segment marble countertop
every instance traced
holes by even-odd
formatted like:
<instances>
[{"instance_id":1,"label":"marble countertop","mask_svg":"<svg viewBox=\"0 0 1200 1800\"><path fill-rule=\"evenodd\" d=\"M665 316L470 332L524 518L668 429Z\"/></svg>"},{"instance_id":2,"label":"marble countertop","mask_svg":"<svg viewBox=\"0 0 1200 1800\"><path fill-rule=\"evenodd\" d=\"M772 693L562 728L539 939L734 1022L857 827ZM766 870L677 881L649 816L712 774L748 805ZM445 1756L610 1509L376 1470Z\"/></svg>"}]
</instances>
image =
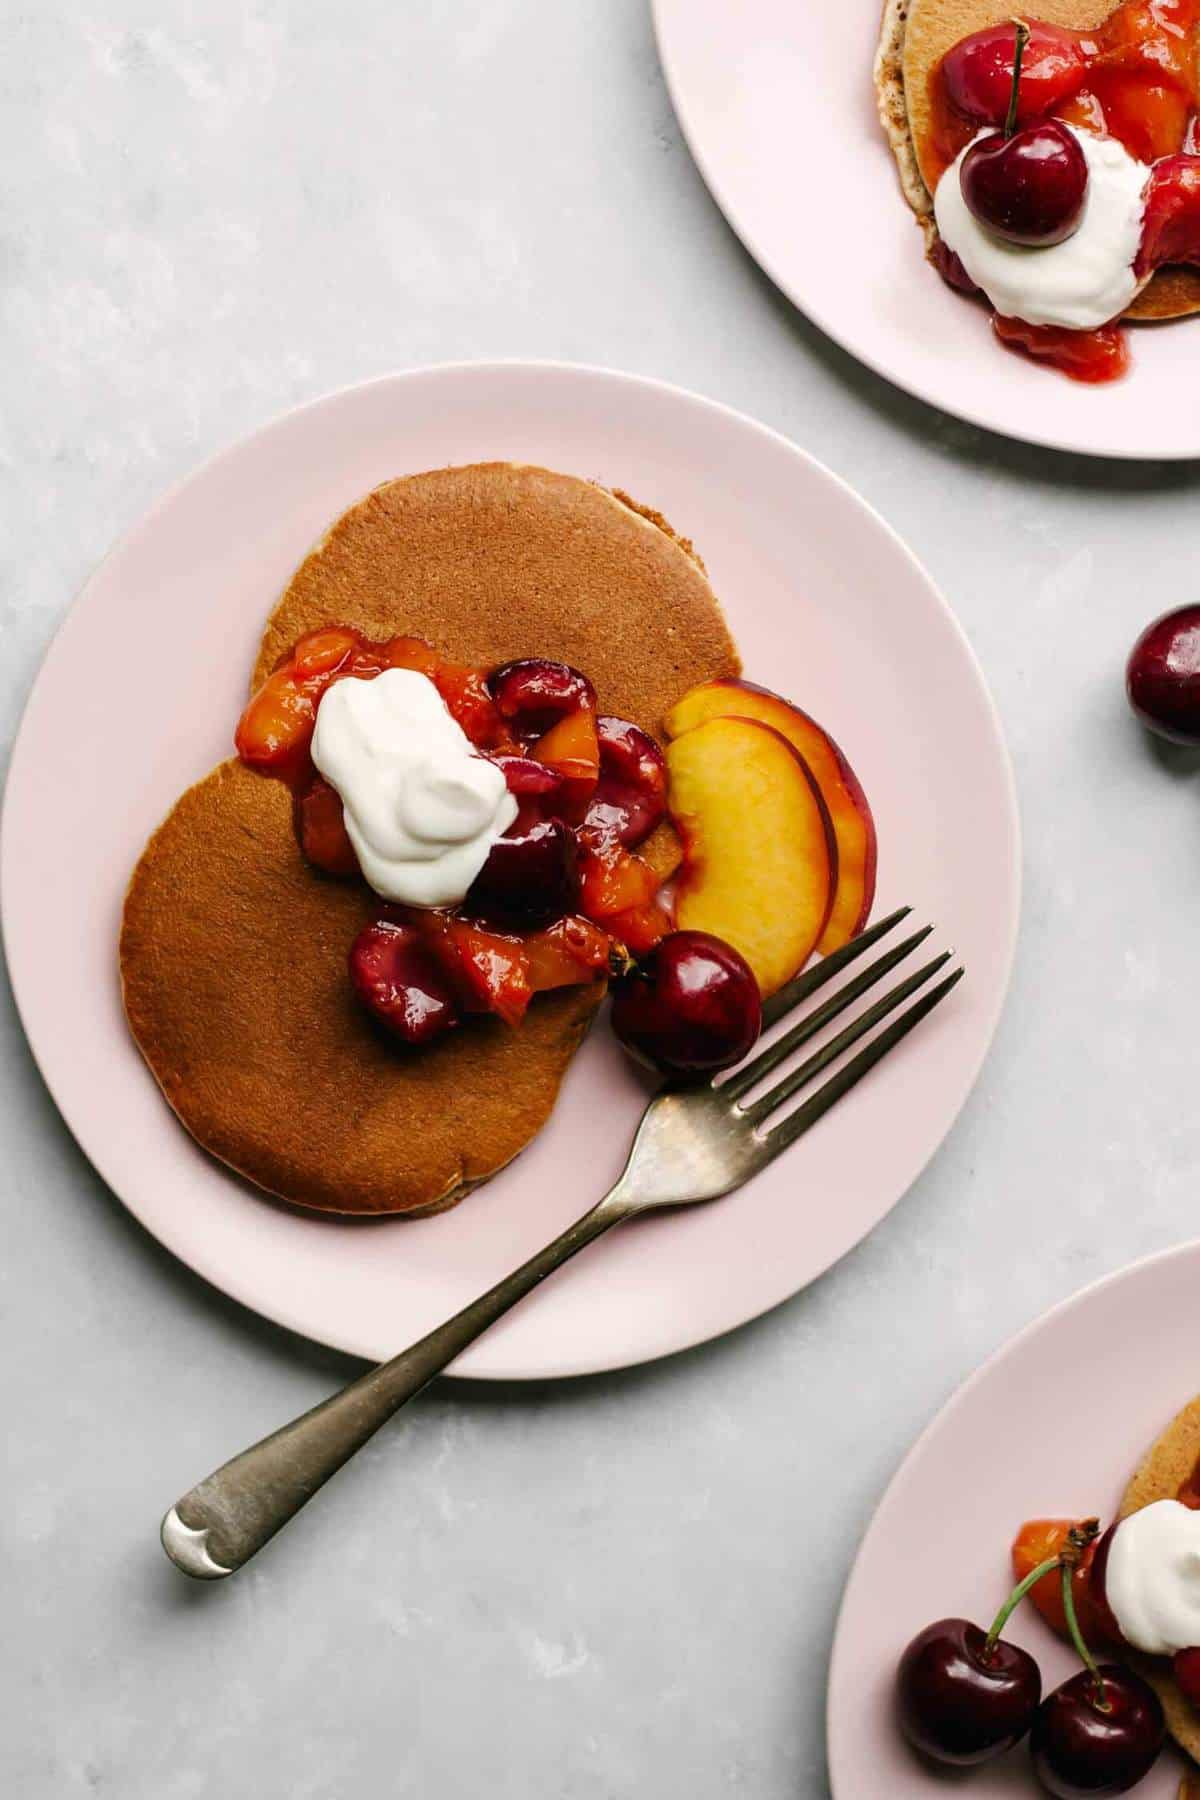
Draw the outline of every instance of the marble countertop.
<instances>
[{"instance_id":1,"label":"marble countertop","mask_svg":"<svg viewBox=\"0 0 1200 1800\"><path fill-rule=\"evenodd\" d=\"M36 667L72 596L107 547L171 481L278 410L347 382L424 361L509 355L578 359L662 376L748 411L793 438L853 484L904 536L952 601L991 681L1014 757L1025 831L1025 910L1010 1004L982 1079L947 1143L904 1203L828 1277L769 1317L705 1349L632 1373L531 1388L442 1383L412 1406L314 1509L236 1582L200 1589L169 1568L154 1539L163 1505L226 1455L322 1396L352 1365L262 1323L191 1277L135 1225L77 1152L40 1083L6 994L2 1014L4 1482L0 1577L5 1603L0 1788L23 1799L207 1800L254 1793L273 1800L675 1797L813 1800L827 1793L821 1714L834 1611L860 1532L906 1446L964 1375L1020 1325L1095 1276L1196 1233L1195 920L1200 881L1200 778L1156 756L1125 714L1120 677L1125 650L1151 610L1195 595L1196 466L1098 463L1023 448L952 421L892 390L820 337L755 270L710 201L672 120L643 0L448 0L342 7L329 0L0 0L3 321L0 724L7 750Z\"/></svg>"}]
</instances>

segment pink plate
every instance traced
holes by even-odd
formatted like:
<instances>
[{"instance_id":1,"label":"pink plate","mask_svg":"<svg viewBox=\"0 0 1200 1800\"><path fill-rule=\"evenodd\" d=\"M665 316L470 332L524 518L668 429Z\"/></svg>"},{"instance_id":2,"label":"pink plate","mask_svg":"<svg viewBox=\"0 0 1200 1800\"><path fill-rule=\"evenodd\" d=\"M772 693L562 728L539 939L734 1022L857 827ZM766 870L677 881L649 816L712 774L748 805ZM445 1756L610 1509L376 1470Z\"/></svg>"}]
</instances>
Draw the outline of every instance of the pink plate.
<instances>
[{"instance_id":1,"label":"pink plate","mask_svg":"<svg viewBox=\"0 0 1200 1800\"><path fill-rule=\"evenodd\" d=\"M924 1769L899 1738L890 1716L891 1682L897 1656L913 1633L940 1616L966 1616L989 1624L1009 1586L1008 1547L1022 1521L1039 1516L1112 1516L1126 1483L1150 1442L1200 1387L1196 1347L1196 1296L1200 1281L1200 1242L1146 1259L1087 1288L1036 1321L988 1361L953 1397L913 1447L889 1487L866 1534L845 1592L833 1650L828 1697L828 1757L834 1800L887 1795L890 1800L932 1800L952 1789L976 1800L1035 1800L1024 1747L959 1784ZM1038 1656L1047 1692L1080 1666L1027 1605L1014 1618L1005 1634ZM1168 1752L1136 1793L1145 1800L1174 1800L1180 1766Z\"/></svg>"},{"instance_id":2,"label":"pink plate","mask_svg":"<svg viewBox=\"0 0 1200 1800\"><path fill-rule=\"evenodd\" d=\"M1200 456L1200 409L1179 399L1193 388L1200 349L1200 322L1135 328L1130 335L1136 366L1124 380L1093 389L1036 366L994 344L985 310L953 295L924 262L922 237L900 193L894 162L876 118L872 71L882 0L811 6L783 0L653 0L662 63L682 130L715 199L751 254L791 300L831 337L880 375L952 414L1031 443L1110 457L1185 458Z\"/></svg>"},{"instance_id":3,"label":"pink plate","mask_svg":"<svg viewBox=\"0 0 1200 1800\"><path fill-rule=\"evenodd\" d=\"M431 1221L335 1222L269 1204L198 1149L170 1115L125 1031L115 975L115 944L124 884L146 838L182 789L227 754L261 622L298 561L339 511L378 482L402 473L490 458L535 461L623 486L697 538L752 674L770 680L827 722L851 755L875 807L881 842L880 905L906 901L951 931L969 978L914 1038L782 1163L721 1205L624 1229L579 1259L459 1361L461 1374L540 1378L626 1365L695 1344L751 1318L795 1292L856 1243L902 1195L947 1132L982 1063L1006 988L1018 910L1018 833L1010 769L983 680L953 616L902 544L846 486L777 435L704 399L647 381L582 368L515 364L443 368L393 376L331 396L286 416L219 456L160 503L95 573L48 654L14 749L5 811L0 888L9 964L23 1020L40 1067L70 1127L107 1182L162 1243L227 1293L299 1332L373 1360L392 1352L477 1294L562 1227L616 1176L645 1094L604 1028L596 1030L571 1070L553 1122L516 1164L457 1209Z\"/></svg>"}]
</instances>

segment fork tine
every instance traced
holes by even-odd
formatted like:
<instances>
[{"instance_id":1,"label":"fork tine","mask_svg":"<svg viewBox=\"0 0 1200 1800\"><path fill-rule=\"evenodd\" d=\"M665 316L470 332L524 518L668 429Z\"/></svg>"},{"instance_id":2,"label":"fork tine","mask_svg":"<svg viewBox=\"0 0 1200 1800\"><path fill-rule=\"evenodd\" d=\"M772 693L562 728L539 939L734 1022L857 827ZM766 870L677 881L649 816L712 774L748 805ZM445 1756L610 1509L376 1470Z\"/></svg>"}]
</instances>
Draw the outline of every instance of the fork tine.
<instances>
[{"instance_id":1,"label":"fork tine","mask_svg":"<svg viewBox=\"0 0 1200 1800\"><path fill-rule=\"evenodd\" d=\"M744 1118L753 1126L760 1123L903 1002L950 960L951 952L945 951L904 980L871 1006L797 1068L791 1071L757 1100L742 1109Z\"/></svg>"},{"instance_id":2,"label":"fork tine","mask_svg":"<svg viewBox=\"0 0 1200 1800\"><path fill-rule=\"evenodd\" d=\"M729 1099L738 1100L754 1085L885 975L930 935L934 927L926 926L888 951L856 976L834 995L720 1085L716 1091Z\"/></svg>"},{"instance_id":3,"label":"fork tine","mask_svg":"<svg viewBox=\"0 0 1200 1800\"><path fill-rule=\"evenodd\" d=\"M959 968L924 995L840 1069L809 1099L761 1138L764 1162L770 1161L788 1147L815 1123L883 1057L896 1045L946 996L962 977L964 971Z\"/></svg>"},{"instance_id":4,"label":"fork tine","mask_svg":"<svg viewBox=\"0 0 1200 1800\"><path fill-rule=\"evenodd\" d=\"M763 1027L769 1027L801 1001L807 998L850 963L854 961L911 912L911 908L905 905L882 919L785 985L763 1004Z\"/></svg>"}]
</instances>

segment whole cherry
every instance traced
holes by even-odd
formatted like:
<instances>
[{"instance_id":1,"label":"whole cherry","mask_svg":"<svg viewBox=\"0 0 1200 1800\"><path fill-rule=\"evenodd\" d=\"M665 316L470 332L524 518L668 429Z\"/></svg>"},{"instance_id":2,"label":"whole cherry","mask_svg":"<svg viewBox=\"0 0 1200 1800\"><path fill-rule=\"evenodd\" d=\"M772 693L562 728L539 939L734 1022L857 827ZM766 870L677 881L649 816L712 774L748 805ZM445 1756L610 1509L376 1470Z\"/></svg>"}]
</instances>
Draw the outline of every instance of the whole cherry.
<instances>
[{"instance_id":1,"label":"whole cherry","mask_svg":"<svg viewBox=\"0 0 1200 1800\"><path fill-rule=\"evenodd\" d=\"M1058 1800L1080 1800L1122 1794L1141 1780L1159 1755L1165 1736L1164 1711L1153 1689L1141 1677L1117 1664L1096 1664L1081 1634L1075 1608L1072 1573L1090 1539L1074 1527L1061 1562L1063 1611L1070 1635L1085 1668L1050 1694L1038 1709L1029 1738L1033 1770L1044 1789ZM1097 1602L1110 1615L1103 1589L1114 1526L1097 1550L1092 1566ZM1094 1535L1095 1520L1086 1527Z\"/></svg>"},{"instance_id":2,"label":"whole cherry","mask_svg":"<svg viewBox=\"0 0 1200 1800\"><path fill-rule=\"evenodd\" d=\"M1124 1793L1145 1777L1162 1748L1165 1732L1163 1709L1153 1689L1136 1674L1113 1663L1081 1670L1049 1695L1038 1709L1031 1731L1030 1750L1034 1770L1044 1789L1058 1800L1090 1800Z\"/></svg>"},{"instance_id":3,"label":"whole cherry","mask_svg":"<svg viewBox=\"0 0 1200 1800\"><path fill-rule=\"evenodd\" d=\"M1065 241L1079 228L1087 193L1088 166L1080 144L1068 128L1056 119L1043 119L1017 129L1020 71L1030 28L1017 21L1011 95L1006 119L1001 132L977 139L964 154L958 171L962 196L970 212L992 235L1021 246L1045 247Z\"/></svg>"},{"instance_id":4,"label":"whole cherry","mask_svg":"<svg viewBox=\"0 0 1200 1800\"><path fill-rule=\"evenodd\" d=\"M635 1056L668 1074L687 1077L713 1073L740 1062L758 1038L762 1021L761 997L754 974L740 953L716 936L693 929L669 933L648 955L613 985L612 1025L616 1036Z\"/></svg>"},{"instance_id":5,"label":"whole cherry","mask_svg":"<svg viewBox=\"0 0 1200 1800\"><path fill-rule=\"evenodd\" d=\"M1185 745L1200 745L1200 606L1189 605L1161 615L1142 632L1130 652L1126 673L1126 693L1134 713L1149 730L1170 741Z\"/></svg>"},{"instance_id":6,"label":"whole cherry","mask_svg":"<svg viewBox=\"0 0 1200 1800\"><path fill-rule=\"evenodd\" d=\"M897 1712L902 1731L915 1748L934 1761L953 1766L977 1765L1011 1748L1028 1732L1041 1697L1041 1675L1034 1658L1024 1650L962 1618L946 1618L926 1627L911 1641L900 1659L896 1687Z\"/></svg>"}]
</instances>

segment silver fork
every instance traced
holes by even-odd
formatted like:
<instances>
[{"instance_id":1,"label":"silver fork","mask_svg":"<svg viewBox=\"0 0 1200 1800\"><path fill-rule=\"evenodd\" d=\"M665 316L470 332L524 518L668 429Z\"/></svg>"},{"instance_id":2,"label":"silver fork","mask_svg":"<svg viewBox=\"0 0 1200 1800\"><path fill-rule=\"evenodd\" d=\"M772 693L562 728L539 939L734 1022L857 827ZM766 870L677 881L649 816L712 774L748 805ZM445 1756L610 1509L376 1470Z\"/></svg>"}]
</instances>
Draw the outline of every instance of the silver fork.
<instances>
[{"instance_id":1,"label":"silver fork","mask_svg":"<svg viewBox=\"0 0 1200 1800\"><path fill-rule=\"evenodd\" d=\"M182 1497L163 1519L161 1534L166 1555L186 1574L216 1580L240 1569L392 1415L510 1308L580 1250L617 1224L649 1210L716 1199L737 1188L789 1147L937 1006L963 975L958 967L930 988L925 986L950 958L944 952L898 983L755 1099L747 1098L755 1087L915 950L933 929L926 926L890 948L732 1073L708 1083L668 1086L652 1099L638 1127L625 1168L612 1190L536 1255L449 1320L387 1362L223 1465ZM795 979L765 1003L764 1026L774 1025L855 961L910 914L901 908ZM924 987L925 991L796 1108L767 1129L766 1121L821 1072Z\"/></svg>"}]
</instances>

